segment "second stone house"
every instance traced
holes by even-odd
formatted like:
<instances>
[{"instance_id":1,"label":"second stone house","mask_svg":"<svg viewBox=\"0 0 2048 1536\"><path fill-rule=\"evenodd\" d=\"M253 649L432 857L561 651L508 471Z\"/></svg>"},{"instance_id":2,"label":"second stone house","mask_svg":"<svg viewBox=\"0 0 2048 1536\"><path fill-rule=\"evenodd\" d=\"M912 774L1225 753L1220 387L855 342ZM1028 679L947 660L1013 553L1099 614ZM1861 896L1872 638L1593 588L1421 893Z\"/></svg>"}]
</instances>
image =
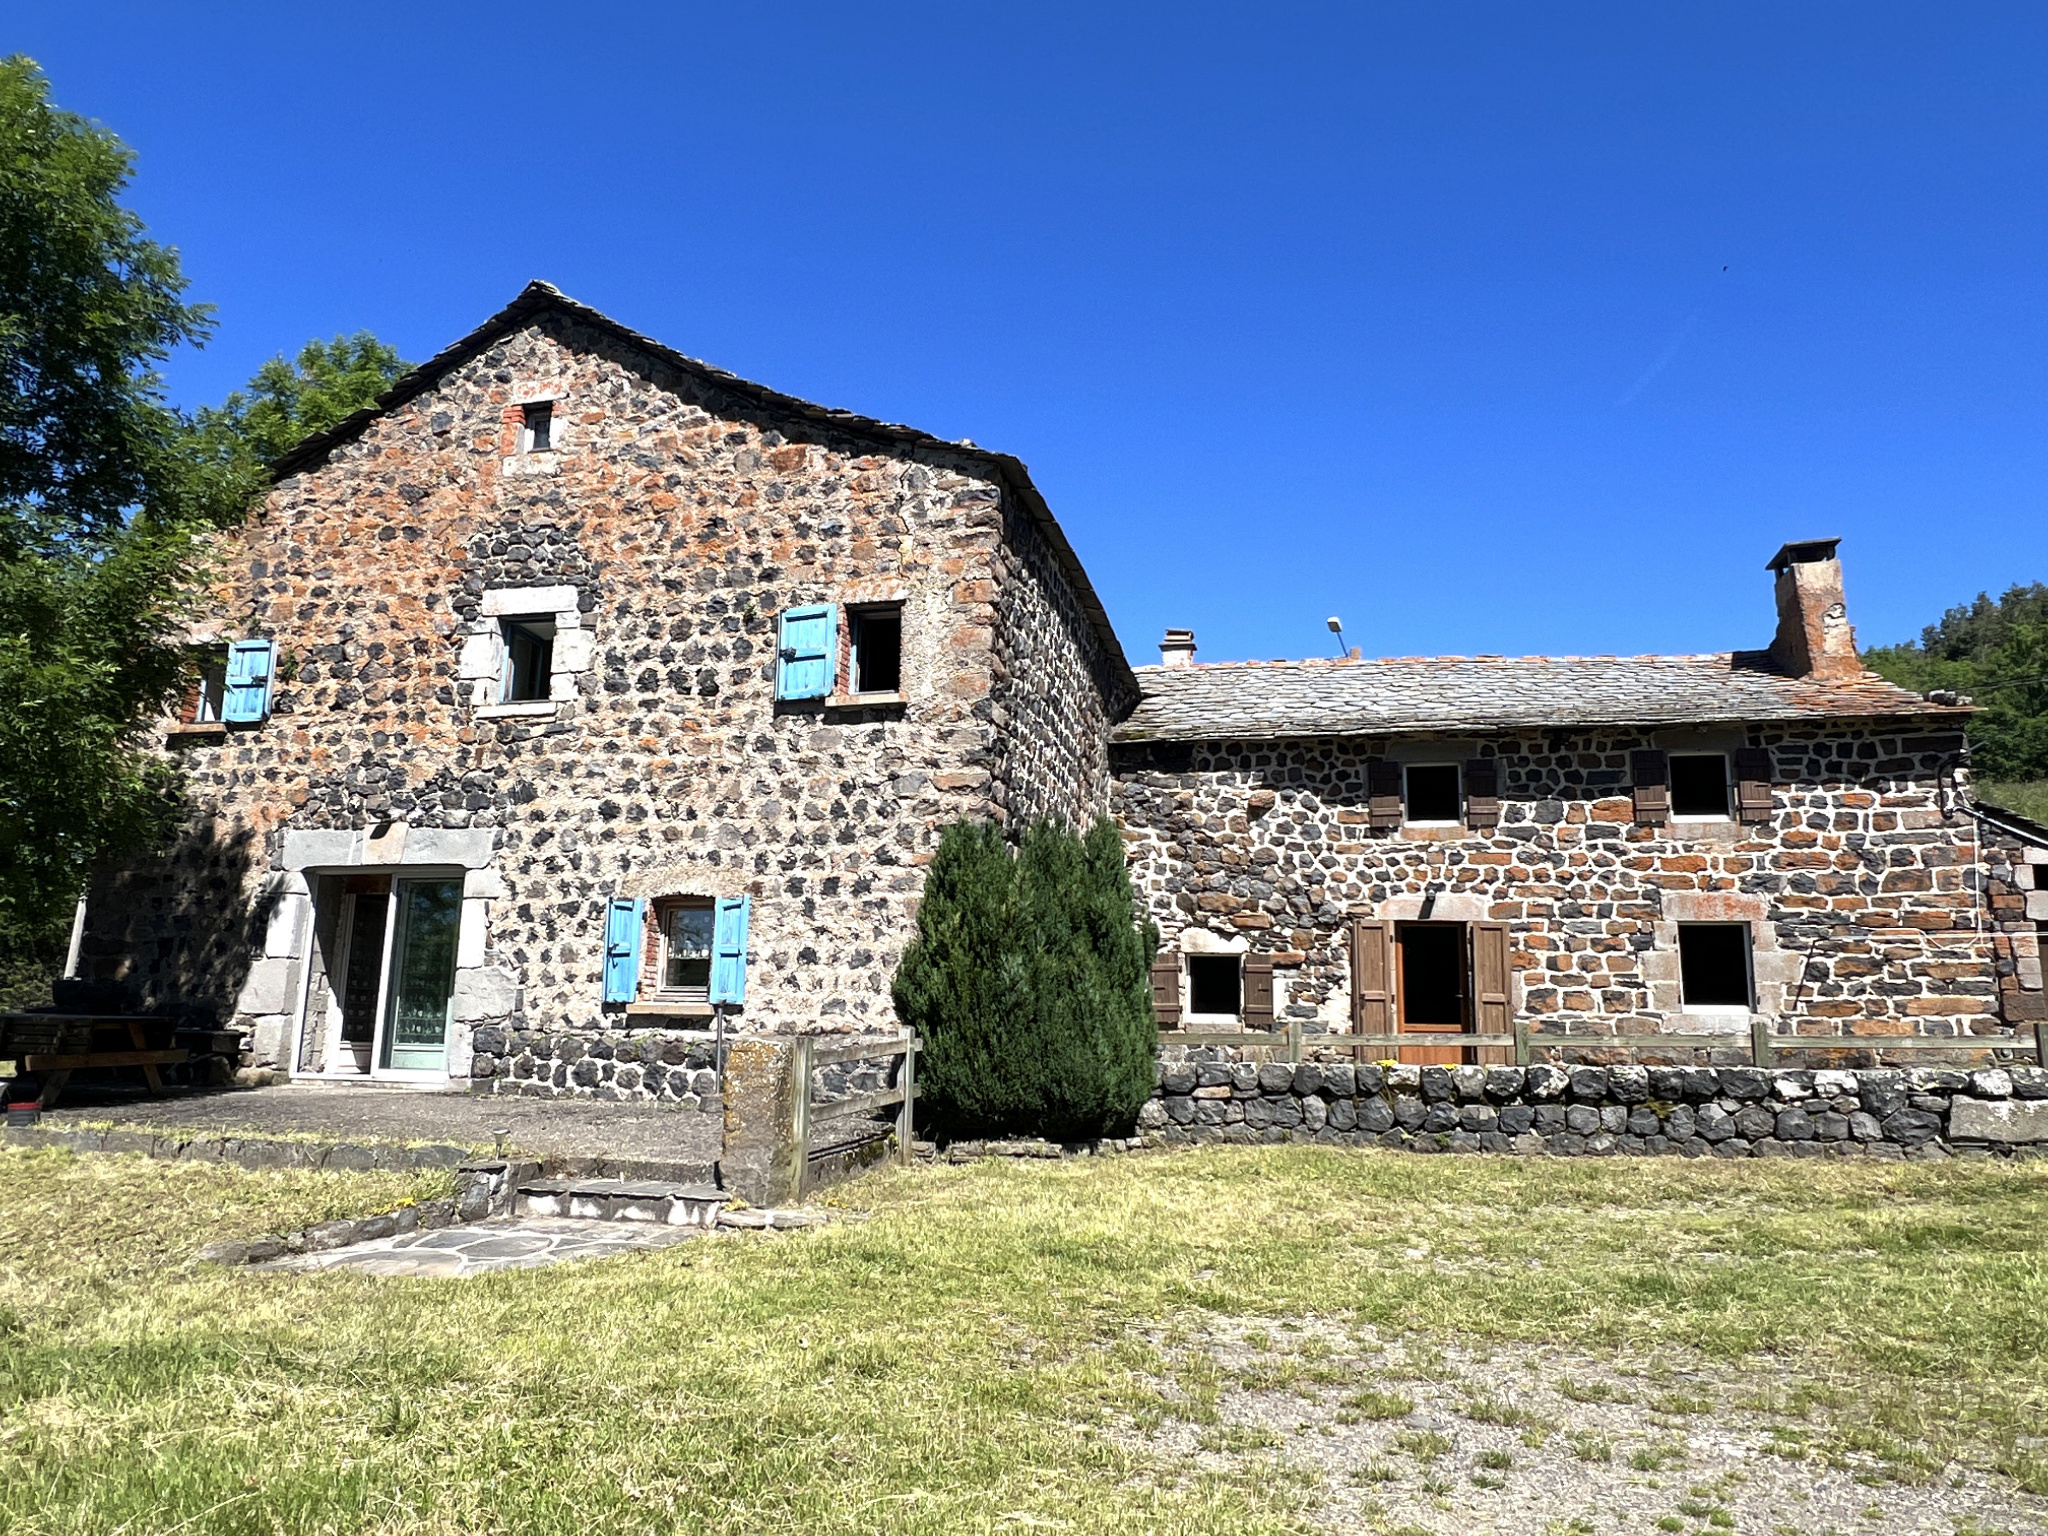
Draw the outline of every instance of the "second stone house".
<instances>
[{"instance_id":1,"label":"second stone house","mask_svg":"<svg viewBox=\"0 0 2048 1536\"><path fill-rule=\"evenodd\" d=\"M1115 798L1139 884L1168 939L1153 976L1161 1017L1191 1029L1287 1026L1395 1040L1383 1054L1426 1063L1524 1058L1746 1060L1780 1041L1833 1042L1864 1060L1888 1037L1929 1037L2033 1048L2043 998L2033 922L1986 891L1982 830L1966 802L1964 705L1918 697L1865 672L1856 654L1834 540L1786 545L1772 560L1779 624L1769 649L1689 656L1473 657L1195 664L1192 632L1169 631L1158 667L1138 670L1144 699L1116 733ZM1474 1050L1457 1037L1476 1034L1504 1043Z\"/></svg>"}]
</instances>

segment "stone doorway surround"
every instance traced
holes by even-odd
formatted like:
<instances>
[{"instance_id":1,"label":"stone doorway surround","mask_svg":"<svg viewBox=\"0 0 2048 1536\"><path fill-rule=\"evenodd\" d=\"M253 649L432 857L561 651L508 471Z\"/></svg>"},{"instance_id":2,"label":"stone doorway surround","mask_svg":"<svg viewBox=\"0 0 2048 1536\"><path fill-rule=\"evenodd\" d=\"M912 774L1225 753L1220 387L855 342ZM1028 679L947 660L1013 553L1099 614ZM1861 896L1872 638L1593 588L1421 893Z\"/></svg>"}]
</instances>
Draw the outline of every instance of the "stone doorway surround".
<instances>
[{"instance_id":1,"label":"stone doorway surround","mask_svg":"<svg viewBox=\"0 0 2048 1536\"><path fill-rule=\"evenodd\" d=\"M373 873L414 876L432 870L461 875L463 888L446 1076L449 1080L467 1082L477 1028L506 1023L518 1009L520 989L517 973L489 959L490 903L504 895L502 876L493 868L495 833L490 829L426 828L383 822L366 828L285 832L280 869L269 877L262 895L270 907L262 954L252 965L237 1004L238 1016L253 1032L256 1060L298 1074L315 970L315 881L326 875Z\"/></svg>"}]
</instances>

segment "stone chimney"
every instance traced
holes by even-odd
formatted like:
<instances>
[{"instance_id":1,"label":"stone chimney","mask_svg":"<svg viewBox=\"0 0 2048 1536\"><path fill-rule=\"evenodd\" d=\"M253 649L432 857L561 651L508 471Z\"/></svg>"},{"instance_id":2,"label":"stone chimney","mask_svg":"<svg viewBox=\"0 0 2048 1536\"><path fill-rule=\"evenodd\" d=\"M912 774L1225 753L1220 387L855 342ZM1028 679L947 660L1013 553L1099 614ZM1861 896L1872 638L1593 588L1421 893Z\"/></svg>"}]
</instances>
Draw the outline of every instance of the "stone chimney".
<instances>
[{"instance_id":1,"label":"stone chimney","mask_svg":"<svg viewBox=\"0 0 2048 1536\"><path fill-rule=\"evenodd\" d=\"M1776 574L1777 631L1771 655L1790 676L1839 681L1860 676L1863 670L1846 613L1842 568L1836 556L1839 538L1786 543L1766 566Z\"/></svg>"},{"instance_id":2,"label":"stone chimney","mask_svg":"<svg viewBox=\"0 0 2048 1536\"><path fill-rule=\"evenodd\" d=\"M1168 628L1160 645L1162 667L1177 669L1193 666L1196 648L1194 633L1191 629L1176 629Z\"/></svg>"}]
</instances>

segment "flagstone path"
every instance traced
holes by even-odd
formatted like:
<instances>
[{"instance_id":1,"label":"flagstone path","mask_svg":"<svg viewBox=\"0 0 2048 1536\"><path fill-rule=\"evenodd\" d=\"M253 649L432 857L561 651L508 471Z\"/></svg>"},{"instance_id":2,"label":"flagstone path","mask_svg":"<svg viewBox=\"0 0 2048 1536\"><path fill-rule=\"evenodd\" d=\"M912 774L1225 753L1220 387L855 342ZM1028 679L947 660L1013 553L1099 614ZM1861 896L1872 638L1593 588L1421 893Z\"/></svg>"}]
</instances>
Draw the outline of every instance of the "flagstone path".
<instances>
[{"instance_id":1,"label":"flagstone path","mask_svg":"<svg viewBox=\"0 0 2048 1536\"><path fill-rule=\"evenodd\" d=\"M298 1255L250 1266L251 1271L301 1271L353 1269L384 1277L467 1277L499 1270L537 1268L573 1259L606 1257L667 1247L703 1234L703 1228L662 1226L646 1223L558 1218L501 1218L460 1226L378 1239L328 1251Z\"/></svg>"}]
</instances>

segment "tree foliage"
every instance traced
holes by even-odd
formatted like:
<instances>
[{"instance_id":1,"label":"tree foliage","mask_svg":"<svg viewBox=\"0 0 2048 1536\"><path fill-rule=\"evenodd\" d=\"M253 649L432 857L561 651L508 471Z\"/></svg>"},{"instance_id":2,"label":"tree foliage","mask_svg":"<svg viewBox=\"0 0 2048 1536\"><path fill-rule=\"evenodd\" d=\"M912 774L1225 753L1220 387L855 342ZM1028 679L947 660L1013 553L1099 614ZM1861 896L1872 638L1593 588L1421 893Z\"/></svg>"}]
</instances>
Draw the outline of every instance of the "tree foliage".
<instances>
[{"instance_id":1,"label":"tree foliage","mask_svg":"<svg viewBox=\"0 0 2048 1536\"><path fill-rule=\"evenodd\" d=\"M2048 778L2048 585L2014 586L1995 602L1984 592L1971 603L1950 608L1938 623L1927 626L1918 642L1867 651L1866 664L1893 682L1920 692L1945 689L1972 696L1980 711L1970 727L1973 775L1984 781L2022 781Z\"/></svg>"},{"instance_id":2,"label":"tree foliage","mask_svg":"<svg viewBox=\"0 0 2048 1536\"><path fill-rule=\"evenodd\" d=\"M189 421L164 403L156 367L176 345L201 343L210 327L210 310L187 302L176 253L146 237L138 218L117 201L132 172L132 155L110 131L50 106L47 82L29 59L0 59L0 947L38 944L63 922L90 866L151 836L170 805L170 771L138 751L138 731L179 681L181 597L207 531L237 518L259 481L224 450L193 442Z\"/></svg>"},{"instance_id":3,"label":"tree foliage","mask_svg":"<svg viewBox=\"0 0 2048 1536\"><path fill-rule=\"evenodd\" d=\"M904 954L893 985L897 1014L927 1041L920 1066L922 1118L943 1135L1034 1134L1070 1142L1126 1131L1152 1088L1155 1033L1147 971L1159 937L1149 919L1140 925L1116 825L1104 817L1083 839L1045 822L1028 829L1014 857L996 826L962 821L945 830L928 875L915 938Z\"/></svg>"},{"instance_id":4,"label":"tree foliage","mask_svg":"<svg viewBox=\"0 0 2048 1536\"><path fill-rule=\"evenodd\" d=\"M324 342L312 339L291 362L279 354L262 365L245 390L232 392L220 408L201 408L194 419L202 441L221 455L244 453L265 465L279 458L304 439L337 424L356 411L371 406L410 365L368 330Z\"/></svg>"}]
</instances>

